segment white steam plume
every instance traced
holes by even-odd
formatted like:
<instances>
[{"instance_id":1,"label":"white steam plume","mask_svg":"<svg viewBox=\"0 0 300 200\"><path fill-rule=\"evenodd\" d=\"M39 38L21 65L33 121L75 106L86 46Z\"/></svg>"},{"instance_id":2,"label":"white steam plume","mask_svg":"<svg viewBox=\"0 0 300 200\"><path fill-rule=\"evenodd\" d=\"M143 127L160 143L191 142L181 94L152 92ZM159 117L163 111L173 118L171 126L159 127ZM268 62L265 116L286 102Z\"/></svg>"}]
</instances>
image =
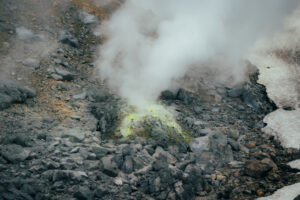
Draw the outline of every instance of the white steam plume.
<instances>
[{"instance_id":1,"label":"white steam plume","mask_svg":"<svg viewBox=\"0 0 300 200\"><path fill-rule=\"evenodd\" d=\"M214 67L216 71L220 71L219 79L225 80L231 78L232 83L244 80L246 69L240 63L246 58L249 48L254 44L256 40L264 36L268 36L271 32L280 27L286 14L290 13L298 0L253 0L249 1L233 0L220 1L216 0L191 0L187 1L177 0L127 0L113 16L101 26L100 31L107 37L107 41L100 47L100 56L97 62L101 77L107 80L110 86L118 89L121 96L127 99L130 103L138 106L151 101L155 101L161 92L171 86L173 80L182 77L189 67ZM218 63L211 66L203 63Z\"/></svg>"}]
</instances>

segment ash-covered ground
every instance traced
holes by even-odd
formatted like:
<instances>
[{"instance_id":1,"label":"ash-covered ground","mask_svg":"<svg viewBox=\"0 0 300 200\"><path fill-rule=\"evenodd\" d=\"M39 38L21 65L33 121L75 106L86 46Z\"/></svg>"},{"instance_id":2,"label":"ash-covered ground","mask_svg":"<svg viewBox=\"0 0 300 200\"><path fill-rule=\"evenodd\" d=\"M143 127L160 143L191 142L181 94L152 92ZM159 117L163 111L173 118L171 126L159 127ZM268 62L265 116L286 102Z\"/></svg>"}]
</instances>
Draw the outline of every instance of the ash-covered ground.
<instances>
[{"instance_id":1,"label":"ash-covered ground","mask_svg":"<svg viewBox=\"0 0 300 200\"><path fill-rule=\"evenodd\" d=\"M175 109L177 122L194 140L188 141L170 137L161 123L153 123L147 135L133 136L126 138L121 137L115 133L122 120L121 112L124 101L95 76L94 58L98 47L105 39L94 33L94 28L118 7L120 2L116 1L103 1L103 4L96 5L89 1L72 0L68 1L0 0L0 138L0 200L27 199L77 199L81 200L100 199L167 199L171 200L182 199L210 200L219 199L252 199L273 194L276 190L300 181L299 170L291 168L287 163L300 158L300 149L284 148L276 138L261 131L266 125L263 121L265 116L277 108L267 96L265 87L257 83L259 71L249 74L249 81L239 87L229 88L222 86L215 86L201 78L191 79L191 84L185 84L175 90L162 92L159 102L165 107Z\"/></svg>"}]
</instances>

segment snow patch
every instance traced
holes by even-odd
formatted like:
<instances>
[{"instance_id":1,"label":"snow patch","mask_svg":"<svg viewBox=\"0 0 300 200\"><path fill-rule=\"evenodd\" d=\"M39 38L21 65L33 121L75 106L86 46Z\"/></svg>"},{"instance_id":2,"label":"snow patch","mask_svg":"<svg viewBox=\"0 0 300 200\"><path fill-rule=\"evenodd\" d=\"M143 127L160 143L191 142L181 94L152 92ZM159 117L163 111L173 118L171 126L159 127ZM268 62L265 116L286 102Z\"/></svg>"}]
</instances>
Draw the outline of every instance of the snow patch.
<instances>
[{"instance_id":1,"label":"snow patch","mask_svg":"<svg viewBox=\"0 0 300 200\"><path fill-rule=\"evenodd\" d=\"M264 118L264 122L268 124L267 125L263 130L265 133L276 136L281 142L281 143L284 147L291 148L300 148L300 131L299 133L300 127L300 110L287 111L282 109L279 109L271 113Z\"/></svg>"},{"instance_id":2,"label":"snow patch","mask_svg":"<svg viewBox=\"0 0 300 200\"><path fill-rule=\"evenodd\" d=\"M296 160L295 160L288 163L288 164L291 168L298 169L300 170L300 159Z\"/></svg>"},{"instance_id":3,"label":"snow patch","mask_svg":"<svg viewBox=\"0 0 300 200\"><path fill-rule=\"evenodd\" d=\"M300 183L297 183L292 185L284 187L276 191L273 195L266 197L259 198L256 200L292 200L296 197L297 197L300 192Z\"/></svg>"}]
</instances>

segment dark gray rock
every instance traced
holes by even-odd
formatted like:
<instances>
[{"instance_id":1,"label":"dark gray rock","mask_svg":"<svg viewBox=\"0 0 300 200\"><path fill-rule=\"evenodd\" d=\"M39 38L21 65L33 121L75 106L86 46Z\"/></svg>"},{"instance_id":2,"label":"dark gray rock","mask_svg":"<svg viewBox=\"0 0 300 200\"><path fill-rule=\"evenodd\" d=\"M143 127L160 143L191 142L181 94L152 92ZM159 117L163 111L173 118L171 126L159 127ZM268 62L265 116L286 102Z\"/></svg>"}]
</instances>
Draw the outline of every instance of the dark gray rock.
<instances>
[{"instance_id":1,"label":"dark gray rock","mask_svg":"<svg viewBox=\"0 0 300 200\"><path fill-rule=\"evenodd\" d=\"M84 186L81 187L74 193L74 197L79 200L88 200L92 199L93 194L88 187Z\"/></svg>"},{"instance_id":2,"label":"dark gray rock","mask_svg":"<svg viewBox=\"0 0 300 200\"><path fill-rule=\"evenodd\" d=\"M257 111L261 111L262 107L262 103L259 100L256 95L255 95L249 91L244 91L242 95L242 100L250 107Z\"/></svg>"},{"instance_id":3,"label":"dark gray rock","mask_svg":"<svg viewBox=\"0 0 300 200\"><path fill-rule=\"evenodd\" d=\"M210 136L210 146L211 150L217 157L219 159L226 163L232 161L233 159L233 154L231 148L228 144L228 140L227 136L220 132L216 132Z\"/></svg>"},{"instance_id":4,"label":"dark gray rock","mask_svg":"<svg viewBox=\"0 0 300 200\"><path fill-rule=\"evenodd\" d=\"M30 143L30 137L27 136L23 134L17 134L13 141L15 144L25 147L27 147L31 146Z\"/></svg>"},{"instance_id":5,"label":"dark gray rock","mask_svg":"<svg viewBox=\"0 0 300 200\"><path fill-rule=\"evenodd\" d=\"M149 134L149 137L155 140L158 145L164 148L166 148L170 145L172 144L176 144L180 145L184 143L184 139L183 137L178 131L171 127L169 127L163 123L160 119L151 117L147 117L145 120L144 128L145 127L151 127L151 129L145 134Z\"/></svg>"},{"instance_id":6,"label":"dark gray rock","mask_svg":"<svg viewBox=\"0 0 300 200\"><path fill-rule=\"evenodd\" d=\"M65 170L54 170L52 174L52 179L55 183L55 181L68 180L82 181L83 181L83 179L88 177L86 173L82 171Z\"/></svg>"},{"instance_id":7,"label":"dark gray rock","mask_svg":"<svg viewBox=\"0 0 300 200\"><path fill-rule=\"evenodd\" d=\"M152 164L152 167L154 171L158 171L167 167L168 167L168 162L167 164L166 159L159 159L155 160Z\"/></svg>"},{"instance_id":8,"label":"dark gray rock","mask_svg":"<svg viewBox=\"0 0 300 200\"><path fill-rule=\"evenodd\" d=\"M94 193L95 197L101 198L110 192L103 186L101 184L100 186L96 186L98 187L94 190Z\"/></svg>"},{"instance_id":9,"label":"dark gray rock","mask_svg":"<svg viewBox=\"0 0 300 200\"><path fill-rule=\"evenodd\" d=\"M100 168L103 172L104 173L109 176L114 177L116 177L118 174L118 168L117 164L113 161L113 156L110 155L110 156L103 157L101 160L100 164Z\"/></svg>"},{"instance_id":10,"label":"dark gray rock","mask_svg":"<svg viewBox=\"0 0 300 200\"><path fill-rule=\"evenodd\" d=\"M134 167L133 165L133 161L131 157L132 156L126 156L124 162L123 161L122 171L124 171L124 172L129 174L129 173L133 172Z\"/></svg>"},{"instance_id":11,"label":"dark gray rock","mask_svg":"<svg viewBox=\"0 0 300 200\"><path fill-rule=\"evenodd\" d=\"M56 88L61 91L68 91L69 89L69 87L65 84L58 83L57 85L56 83Z\"/></svg>"},{"instance_id":12,"label":"dark gray rock","mask_svg":"<svg viewBox=\"0 0 300 200\"><path fill-rule=\"evenodd\" d=\"M160 98L164 100L172 100L176 99L176 93L175 95L172 91L168 90L166 90L162 92Z\"/></svg>"},{"instance_id":13,"label":"dark gray rock","mask_svg":"<svg viewBox=\"0 0 300 200\"><path fill-rule=\"evenodd\" d=\"M80 148L80 152L79 150L80 154L80 156L84 159L88 159L89 153L89 151L88 150L84 148Z\"/></svg>"},{"instance_id":14,"label":"dark gray rock","mask_svg":"<svg viewBox=\"0 0 300 200\"><path fill-rule=\"evenodd\" d=\"M108 103L93 103L90 107L92 114L99 120L97 126L97 130L101 132L102 134L100 135L104 137L106 136L114 130L116 129L118 122L119 107L116 103L112 102Z\"/></svg>"},{"instance_id":15,"label":"dark gray rock","mask_svg":"<svg viewBox=\"0 0 300 200\"><path fill-rule=\"evenodd\" d=\"M244 170L245 174L247 174L249 176L256 178L261 178L267 175L269 171L273 168L270 164L264 163L260 161L256 160L250 160L246 162Z\"/></svg>"},{"instance_id":16,"label":"dark gray rock","mask_svg":"<svg viewBox=\"0 0 300 200\"><path fill-rule=\"evenodd\" d=\"M24 147L28 147L31 146L30 143L31 142L30 137L29 137L24 134L19 133L15 135L13 134L9 134L2 138L1 141L2 144L16 144Z\"/></svg>"},{"instance_id":17,"label":"dark gray rock","mask_svg":"<svg viewBox=\"0 0 300 200\"><path fill-rule=\"evenodd\" d=\"M213 133L216 132L208 128L203 128L205 129L199 129L197 130L197 134L200 136L205 136Z\"/></svg>"},{"instance_id":18,"label":"dark gray rock","mask_svg":"<svg viewBox=\"0 0 300 200\"><path fill-rule=\"evenodd\" d=\"M193 99L193 95L191 94L192 93L182 88L180 88L177 93L177 99L181 101L183 101L184 104L189 105L191 102L192 104Z\"/></svg>"},{"instance_id":19,"label":"dark gray rock","mask_svg":"<svg viewBox=\"0 0 300 200\"><path fill-rule=\"evenodd\" d=\"M124 160L124 159L122 155L120 154L116 154L118 155L115 155L112 159L117 165L120 170L123 164Z\"/></svg>"},{"instance_id":20,"label":"dark gray rock","mask_svg":"<svg viewBox=\"0 0 300 200\"><path fill-rule=\"evenodd\" d=\"M98 88L94 86L91 86L87 88L86 95L90 101L97 102L103 102L107 100L110 96L110 95L106 90Z\"/></svg>"},{"instance_id":21,"label":"dark gray rock","mask_svg":"<svg viewBox=\"0 0 300 200\"><path fill-rule=\"evenodd\" d=\"M37 139L42 140L46 140L47 139L47 135L44 133L40 133L37 135Z\"/></svg>"},{"instance_id":22,"label":"dark gray rock","mask_svg":"<svg viewBox=\"0 0 300 200\"><path fill-rule=\"evenodd\" d=\"M17 163L21 162L25 160L29 157L31 151L27 149L26 149L19 145L11 144L12 145L7 145L2 147L1 150L1 155L7 160L13 163Z\"/></svg>"},{"instance_id":23,"label":"dark gray rock","mask_svg":"<svg viewBox=\"0 0 300 200\"><path fill-rule=\"evenodd\" d=\"M160 177L156 177L154 180L149 180L149 192L152 193L158 193L160 191L161 187L161 181Z\"/></svg>"},{"instance_id":24,"label":"dark gray rock","mask_svg":"<svg viewBox=\"0 0 300 200\"><path fill-rule=\"evenodd\" d=\"M85 133L81 130L78 128L74 128L72 129L67 129L63 130L62 134L62 138L69 138L71 142L80 142L84 140L85 138Z\"/></svg>"},{"instance_id":25,"label":"dark gray rock","mask_svg":"<svg viewBox=\"0 0 300 200\"><path fill-rule=\"evenodd\" d=\"M165 151L162 147L158 146L155 150L155 152L152 156L153 158L161 160L165 160L163 161L169 164L175 164L177 161L177 159L171 154L167 151Z\"/></svg>"},{"instance_id":26,"label":"dark gray rock","mask_svg":"<svg viewBox=\"0 0 300 200\"><path fill-rule=\"evenodd\" d=\"M194 106L194 108L193 108L195 113L198 114L200 114L203 109L199 106Z\"/></svg>"},{"instance_id":27,"label":"dark gray rock","mask_svg":"<svg viewBox=\"0 0 300 200\"><path fill-rule=\"evenodd\" d=\"M58 169L60 166L61 165L57 162L53 161L49 161L45 163L46 166L48 170L53 169Z\"/></svg>"},{"instance_id":28,"label":"dark gray rock","mask_svg":"<svg viewBox=\"0 0 300 200\"><path fill-rule=\"evenodd\" d=\"M92 152L96 155L97 159L101 159L101 158L106 155L111 151L108 149L103 147L93 146L91 150L92 150Z\"/></svg>"},{"instance_id":29,"label":"dark gray rock","mask_svg":"<svg viewBox=\"0 0 300 200\"><path fill-rule=\"evenodd\" d=\"M300 200L300 193L298 196L293 199L294 200Z\"/></svg>"},{"instance_id":30,"label":"dark gray rock","mask_svg":"<svg viewBox=\"0 0 300 200\"><path fill-rule=\"evenodd\" d=\"M229 89L227 92L227 96L229 97L236 98L242 96L242 95L245 90L243 87L239 87L237 88Z\"/></svg>"},{"instance_id":31,"label":"dark gray rock","mask_svg":"<svg viewBox=\"0 0 300 200\"><path fill-rule=\"evenodd\" d=\"M196 138L192 141L189 144L189 148L190 148L192 152L196 152L200 153L198 152L208 151L209 149L209 145L210 141L208 136L204 136L206 137L200 137Z\"/></svg>"},{"instance_id":32,"label":"dark gray rock","mask_svg":"<svg viewBox=\"0 0 300 200\"><path fill-rule=\"evenodd\" d=\"M148 165L154 160L149 154L147 151L148 150L143 149L143 150L138 152L134 155L132 157L134 165L134 169L140 169Z\"/></svg>"},{"instance_id":33,"label":"dark gray rock","mask_svg":"<svg viewBox=\"0 0 300 200\"><path fill-rule=\"evenodd\" d=\"M59 36L59 40L64 44L70 45L71 46L77 48L79 47L79 43L77 38L74 37L71 33L63 31L60 31Z\"/></svg>"},{"instance_id":34,"label":"dark gray rock","mask_svg":"<svg viewBox=\"0 0 300 200\"><path fill-rule=\"evenodd\" d=\"M55 71L58 76L61 76L63 81L70 81L74 79L74 77L72 73L64 69L63 69L56 67L55 66Z\"/></svg>"},{"instance_id":35,"label":"dark gray rock","mask_svg":"<svg viewBox=\"0 0 300 200\"><path fill-rule=\"evenodd\" d=\"M13 102L12 98L9 96L5 94L1 93L0 94L0 110L2 110L6 108L10 107L10 106Z\"/></svg>"},{"instance_id":36,"label":"dark gray rock","mask_svg":"<svg viewBox=\"0 0 300 200\"><path fill-rule=\"evenodd\" d=\"M9 82L5 83L0 83L0 110L2 110L9 107L12 103L19 103L26 102L24 101L28 98L32 98L36 96L36 93L33 91L17 84L12 82Z\"/></svg>"},{"instance_id":37,"label":"dark gray rock","mask_svg":"<svg viewBox=\"0 0 300 200\"><path fill-rule=\"evenodd\" d=\"M240 148L239 143L234 140L230 138L228 138L228 144L230 144L230 146L231 146L233 150L238 151Z\"/></svg>"}]
</instances>

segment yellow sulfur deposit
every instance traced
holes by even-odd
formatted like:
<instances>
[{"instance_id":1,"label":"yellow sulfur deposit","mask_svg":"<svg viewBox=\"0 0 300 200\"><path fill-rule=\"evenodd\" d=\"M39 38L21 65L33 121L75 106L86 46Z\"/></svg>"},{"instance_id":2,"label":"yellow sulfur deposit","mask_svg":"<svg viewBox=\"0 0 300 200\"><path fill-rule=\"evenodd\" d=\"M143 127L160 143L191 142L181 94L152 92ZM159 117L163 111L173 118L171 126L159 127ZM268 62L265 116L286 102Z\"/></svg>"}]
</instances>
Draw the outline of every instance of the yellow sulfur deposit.
<instances>
[{"instance_id":1,"label":"yellow sulfur deposit","mask_svg":"<svg viewBox=\"0 0 300 200\"><path fill-rule=\"evenodd\" d=\"M132 112L129 112L125 113L125 116L120 126L120 132L122 136L128 136L133 133L135 128L136 128L145 121L146 117L150 117L160 119L160 121L168 127L171 128L175 129L176 133L182 134L182 130L178 123L175 120L172 113L161 105L157 104L153 104L141 109L136 109Z\"/></svg>"}]
</instances>

